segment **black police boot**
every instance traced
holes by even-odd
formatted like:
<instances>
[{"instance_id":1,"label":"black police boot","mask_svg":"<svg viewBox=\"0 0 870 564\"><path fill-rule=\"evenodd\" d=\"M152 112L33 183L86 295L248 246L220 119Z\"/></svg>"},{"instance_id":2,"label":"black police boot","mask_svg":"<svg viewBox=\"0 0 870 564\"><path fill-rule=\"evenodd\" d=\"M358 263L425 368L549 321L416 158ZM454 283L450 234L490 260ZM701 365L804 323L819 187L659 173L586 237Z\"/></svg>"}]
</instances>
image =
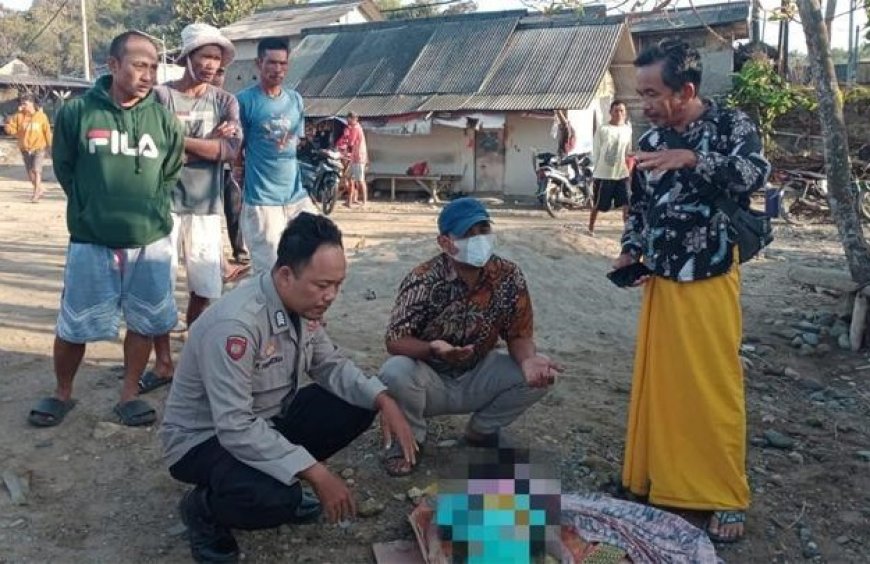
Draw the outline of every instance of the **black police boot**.
<instances>
[{"instance_id":1,"label":"black police boot","mask_svg":"<svg viewBox=\"0 0 870 564\"><path fill-rule=\"evenodd\" d=\"M322 508L318 498L313 494L303 490L299 505L295 508L293 517L291 519L291 523L298 524L302 524L315 522L322 512Z\"/></svg>"},{"instance_id":2,"label":"black police boot","mask_svg":"<svg viewBox=\"0 0 870 564\"><path fill-rule=\"evenodd\" d=\"M236 563L239 559L239 548L229 529L217 523L207 503L206 491L204 487L198 486L185 494L179 505L180 516L187 529L187 533L193 559L197 562L203 564L217 564Z\"/></svg>"}]
</instances>

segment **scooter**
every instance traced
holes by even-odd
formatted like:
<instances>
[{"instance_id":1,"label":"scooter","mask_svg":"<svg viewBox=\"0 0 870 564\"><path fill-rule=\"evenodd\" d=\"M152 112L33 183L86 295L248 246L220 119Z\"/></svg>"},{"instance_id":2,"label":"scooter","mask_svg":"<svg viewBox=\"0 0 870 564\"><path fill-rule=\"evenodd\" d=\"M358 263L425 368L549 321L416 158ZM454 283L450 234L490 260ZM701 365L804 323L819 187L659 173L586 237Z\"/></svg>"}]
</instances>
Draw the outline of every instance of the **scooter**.
<instances>
[{"instance_id":1,"label":"scooter","mask_svg":"<svg viewBox=\"0 0 870 564\"><path fill-rule=\"evenodd\" d=\"M556 218L563 209L580 209L589 208L592 203L592 178L591 161L588 154L576 154L568 155L560 159L556 154L548 152L538 152L532 148L532 159L537 179L536 197L550 216Z\"/></svg>"},{"instance_id":2,"label":"scooter","mask_svg":"<svg viewBox=\"0 0 870 564\"><path fill-rule=\"evenodd\" d=\"M307 191L313 202L320 207L325 215L329 215L334 209L338 196L338 189L344 168L341 152L334 149L321 149L310 153L304 157L300 158L300 166L303 186Z\"/></svg>"}]
</instances>

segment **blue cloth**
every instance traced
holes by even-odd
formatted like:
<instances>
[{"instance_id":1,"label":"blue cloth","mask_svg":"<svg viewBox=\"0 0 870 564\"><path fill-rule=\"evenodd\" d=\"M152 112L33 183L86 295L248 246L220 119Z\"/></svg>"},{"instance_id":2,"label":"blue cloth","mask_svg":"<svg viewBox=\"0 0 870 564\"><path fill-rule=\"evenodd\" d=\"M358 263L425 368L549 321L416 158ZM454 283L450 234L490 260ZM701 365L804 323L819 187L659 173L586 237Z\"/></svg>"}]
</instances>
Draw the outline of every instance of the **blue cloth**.
<instances>
[{"instance_id":1,"label":"blue cloth","mask_svg":"<svg viewBox=\"0 0 870 564\"><path fill-rule=\"evenodd\" d=\"M490 216L484 205L477 199L469 197L463 197L452 201L443 208L438 217L438 227L440 234L448 234L457 237L463 237L475 224L486 221L491 222Z\"/></svg>"},{"instance_id":2,"label":"blue cloth","mask_svg":"<svg viewBox=\"0 0 870 564\"><path fill-rule=\"evenodd\" d=\"M138 334L151 337L168 333L177 322L177 311L173 293L171 272L172 246L171 236L167 236L144 247L116 249L94 244L71 242L68 247L61 307L57 323L57 335L66 342L82 343L117 339L122 312L128 329Z\"/></svg>"},{"instance_id":3,"label":"blue cloth","mask_svg":"<svg viewBox=\"0 0 870 564\"><path fill-rule=\"evenodd\" d=\"M243 128L245 156L244 201L248 205L269 206L293 203L307 196L302 186L298 165L296 147L298 142L304 135L304 112L302 98L296 91L284 90L274 99L263 92L258 84L240 91L237 96L240 109L240 120Z\"/></svg>"}]
</instances>

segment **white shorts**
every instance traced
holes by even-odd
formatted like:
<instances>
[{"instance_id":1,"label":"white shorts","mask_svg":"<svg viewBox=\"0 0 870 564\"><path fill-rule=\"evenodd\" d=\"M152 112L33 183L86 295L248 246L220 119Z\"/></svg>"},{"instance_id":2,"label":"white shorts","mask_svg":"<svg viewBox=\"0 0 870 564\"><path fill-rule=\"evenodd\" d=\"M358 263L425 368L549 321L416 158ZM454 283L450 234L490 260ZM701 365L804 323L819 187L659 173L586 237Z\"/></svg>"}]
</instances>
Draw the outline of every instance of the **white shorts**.
<instances>
[{"instance_id":1,"label":"white shorts","mask_svg":"<svg viewBox=\"0 0 870 564\"><path fill-rule=\"evenodd\" d=\"M277 259L277 252L281 236L289 221L295 218L300 212L320 213L308 196L293 203L284 205L264 206L252 205L245 203L242 210L240 222L244 239L250 253L254 275L271 270Z\"/></svg>"},{"instance_id":2,"label":"white shorts","mask_svg":"<svg viewBox=\"0 0 870 564\"><path fill-rule=\"evenodd\" d=\"M220 298L222 290L222 248L221 215L173 214L172 246L174 251L172 267L172 280L175 281L177 277L179 242L184 256L188 291L200 297L210 299Z\"/></svg>"},{"instance_id":3,"label":"white shorts","mask_svg":"<svg viewBox=\"0 0 870 564\"><path fill-rule=\"evenodd\" d=\"M349 170L349 175L352 181L365 181L365 173L366 163L351 163Z\"/></svg>"}]
</instances>

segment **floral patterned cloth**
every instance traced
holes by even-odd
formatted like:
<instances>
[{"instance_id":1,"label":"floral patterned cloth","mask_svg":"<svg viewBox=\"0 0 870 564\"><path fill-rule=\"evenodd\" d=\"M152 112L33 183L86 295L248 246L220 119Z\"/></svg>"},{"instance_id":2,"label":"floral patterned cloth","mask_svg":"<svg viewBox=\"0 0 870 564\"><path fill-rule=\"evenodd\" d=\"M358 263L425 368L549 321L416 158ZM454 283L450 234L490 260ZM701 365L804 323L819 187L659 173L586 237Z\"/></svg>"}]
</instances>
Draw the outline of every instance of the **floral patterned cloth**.
<instances>
[{"instance_id":1,"label":"floral patterned cloth","mask_svg":"<svg viewBox=\"0 0 870 564\"><path fill-rule=\"evenodd\" d=\"M770 165L763 155L762 145L756 126L746 114L738 110L720 109L715 102L705 100L707 110L701 118L689 125L682 134L655 127L643 135L638 144L640 151L651 152L684 147L669 147L666 138L675 134L696 151L698 162L694 168L658 173L637 170L633 176L630 214L622 240L623 252L640 259L657 275L681 282L704 279L723 274L728 271L733 260L733 242L730 238L727 216L712 205L715 195L724 190L743 207L748 207L750 194L763 186L770 172Z\"/></svg>"},{"instance_id":2,"label":"floral patterned cloth","mask_svg":"<svg viewBox=\"0 0 870 564\"><path fill-rule=\"evenodd\" d=\"M507 342L516 338L529 338L533 336L533 312L525 278L517 265L498 256L492 256L483 268L478 284L470 289L457 275L449 258L442 254L416 268L402 281L385 338L390 341L409 336L426 341L443 340L454 346L474 345L474 352L469 359L458 365L449 365L436 359L427 361L437 373L457 377L473 368L497 345L499 338Z\"/></svg>"},{"instance_id":3,"label":"floral patterned cloth","mask_svg":"<svg viewBox=\"0 0 870 564\"><path fill-rule=\"evenodd\" d=\"M617 547L625 551L633 564L715 564L719 562L714 546L705 533L678 516L648 506L594 494L563 494L561 500L562 506L561 510L563 526L572 526L580 537L587 542L600 543ZM563 563L572 561L563 557Z\"/></svg>"}]
</instances>

